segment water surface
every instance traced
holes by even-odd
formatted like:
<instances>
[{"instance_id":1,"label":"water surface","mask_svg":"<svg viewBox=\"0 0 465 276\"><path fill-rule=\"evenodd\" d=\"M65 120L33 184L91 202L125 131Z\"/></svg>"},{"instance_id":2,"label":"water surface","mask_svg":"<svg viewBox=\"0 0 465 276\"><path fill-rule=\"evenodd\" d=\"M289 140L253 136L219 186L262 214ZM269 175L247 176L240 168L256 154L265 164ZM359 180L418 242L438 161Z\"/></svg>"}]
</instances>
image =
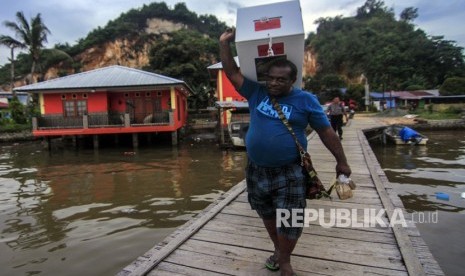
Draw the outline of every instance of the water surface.
<instances>
[{"instance_id":1,"label":"water surface","mask_svg":"<svg viewBox=\"0 0 465 276\"><path fill-rule=\"evenodd\" d=\"M423 238L446 275L465 275L465 241L464 237L465 229L465 199L461 197L461 193L465 192L465 131L422 131L429 139L427 146L385 146L378 144L372 144L373 149L390 182L395 182L394 186L408 212L415 214L418 228ZM449 200L441 200L436 197L437 192L449 194ZM437 213L437 222L435 218L433 213ZM425 214L422 220L421 213Z\"/></svg>"},{"instance_id":2,"label":"water surface","mask_svg":"<svg viewBox=\"0 0 465 276\"><path fill-rule=\"evenodd\" d=\"M132 149L112 148L101 149L97 151L89 150L58 149L49 154L39 142L0 144L0 263L2 275L113 275L194 216L222 194L244 178L245 151L221 151L214 145L185 144L178 147L164 145L141 148L136 153Z\"/></svg>"}]
</instances>

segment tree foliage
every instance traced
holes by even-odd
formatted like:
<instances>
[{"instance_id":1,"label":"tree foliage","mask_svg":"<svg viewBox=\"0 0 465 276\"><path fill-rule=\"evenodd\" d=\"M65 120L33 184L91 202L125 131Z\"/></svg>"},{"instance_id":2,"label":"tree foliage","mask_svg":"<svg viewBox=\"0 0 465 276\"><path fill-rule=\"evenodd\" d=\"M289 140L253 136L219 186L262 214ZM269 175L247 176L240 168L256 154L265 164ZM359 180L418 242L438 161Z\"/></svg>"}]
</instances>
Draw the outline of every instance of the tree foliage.
<instances>
[{"instance_id":1,"label":"tree foliage","mask_svg":"<svg viewBox=\"0 0 465 276\"><path fill-rule=\"evenodd\" d=\"M164 2L154 2L137 9L132 9L125 13L122 13L117 19L109 21L104 28L98 27L89 33L85 38L78 40L78 43L66 50L72 55L77 54L90 47L119 38L139 36L146 35L145 30L147 26L147 20L153 18L157 18L171 21L176 23L180 23L185 25L187 29L195 30L205 34L210 37L219 37L226 27L226 23L220 22L214 15L203 15L199 16L194 12L189 11L185 4L181 2L176 4L171 10Z\"/></svg>"},{"instance_id":2,"label":"tree foliage","mask_svg":"<svg viewBox=\"0 0 465 276\"><path fill-rule=\"evenodd\" d=\"M194 90L194 94L199 97L196 98L208 100L208 94L210 93L209 82L209 75L206 68L211 64L214 57L218 56L218 51L217 40L206 37L199 32L186 30L181 30L172 34L171 38L154 43L149 54L150 62L150 66L143 69L150 70L160 74L183 80Z\"/></svg>"},{"instance_id":3,"label":"tree foliage","mask_svg":"<svg viewBox=\"0 0 465 276\"><path fill-rule=\"evenodd\" d=\"M36 71L36 67L40 59L41 52L44 45L47 41L47 35L50 34L50 31L44 23L40 13L35 16L31 18L29 23L22 12L17 12L16 15L17 22L9 21L5 21L4 24L6 27L14 31L17 38L17 40L10 37L10 41L15 41L16 45L20 47L28 49L29 55L32 61L30 73L31 73L31 77L30 81L33 82L33 75ZM1 39L6 39L4 35Z\"/></svg>"},{"instance_id":4,"label":"tree foliage","mask_svg":"<svg viewBox=\"0 0 465 276\"><path fill-rule=\"evenodd\" d=\"M11 111L11 115L13 120L18 124L25 124L27 121L27 117L25 107L21 103L16 96L14 96L9 103L9 107Z\"/></svg>"},{"instance_id":5,"label":"tree foliage","mask_svg":"<svg viewBox=\"0 0 465 276\"><path fill-rule=\"evenodd\" d=\"M464 56L462 52L463 48L456 46L454 41L445 40L440 36L429 37L420 29L415 28L412 22L418 15L417 9L412 7L405 9L397 20L392 9L388 9L382 0L367 0L364 5L357 10L356 16L344 18L340 16L329 18L321 18L317 20L318 26L316 34L312 33L308 36L306 41L317 54L319 63L317 75L323 76L333 74L345 76L350 79L357 79L362 73L368 78L371 88L375 90L400 90L413 85L429 88L439 87L447 77L458 76L463 76L465 72Z\"/></svg>"},{"instance_id":6,"label":"tree foliage","mask_svg":"<svg viewBox=\"0 0 465 276\"><path fill-rule=\"evenodd\" d=\"M459 95L465 95L465 78L463 77L453 77L446 79L442 86L440 88L440 93L442 96Z\"/></svg>"}]
</instances>

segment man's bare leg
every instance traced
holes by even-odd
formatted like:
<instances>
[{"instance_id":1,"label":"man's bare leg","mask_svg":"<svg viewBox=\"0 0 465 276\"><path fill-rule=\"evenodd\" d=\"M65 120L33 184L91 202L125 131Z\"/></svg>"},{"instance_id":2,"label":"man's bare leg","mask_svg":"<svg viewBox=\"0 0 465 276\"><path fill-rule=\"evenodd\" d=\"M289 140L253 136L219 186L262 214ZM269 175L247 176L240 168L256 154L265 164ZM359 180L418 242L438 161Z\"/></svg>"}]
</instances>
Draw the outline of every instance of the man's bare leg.
<instances>
[{"instance_id":1,"label":"man's bare leg","mask_svg":"<svg viewBox=\"0 0 465 276\"><path fill-rule=\"evenodd\" d=\"M263 222L268 233L274 245L274 250L275 248L274 254L275 260L279 261L279 251L278 238L276 224L276 219L263 219Z\"/></svg>"},{"instance_id":2,"label":"man's bare leg","mask_svg":"<svg viewBox=\"0 0 465 276\"><path fill-rule=\"evenodd\" d=\"M297 243L297 239L289 239L286 237L277 233L276 219L272 219L268 220L263 219L263 222L272 241L275 247L275 251L274 255L280 266L281 271L281 275L285 276L293 274L293 270L290 261L290 257Z\"/></svg>"},{"instance_id":3,"label":"man's bare leg","mask_svg":"<svg viewBox=\"0 0 465 276\"><path fill-rule=\"evenodd\" d=\"M279 263L281 272L281 276L289 276L293 275L293 271L292 267L290 263L290 257L295 247L298 240L299 239L289 239L283 235L277 234L278 239L278 243L279 247L278 247L280 255L279 256Z\"/></svg>"}]
</instances>

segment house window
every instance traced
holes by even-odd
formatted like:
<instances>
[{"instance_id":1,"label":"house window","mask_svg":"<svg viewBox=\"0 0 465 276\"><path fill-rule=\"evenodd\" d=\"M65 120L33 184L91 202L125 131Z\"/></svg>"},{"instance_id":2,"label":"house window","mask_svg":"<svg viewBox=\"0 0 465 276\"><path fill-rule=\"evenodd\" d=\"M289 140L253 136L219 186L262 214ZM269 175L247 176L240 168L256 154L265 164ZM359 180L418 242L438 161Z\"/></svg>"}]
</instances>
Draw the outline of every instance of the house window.
<instances>
[{"instance_id":1,"label":"house window","mask_svg":"<svg viewBox=\"0 0 465 276\"><path fill-rule=\"evenodd\" d=\"M140 97L140 93L138 92L136 92L135 95L135 97Z\"/></svg>"},{"instance_id":2,"label":"house window","mask_svg":"<svg viewBox=\"0 0 465 276\"><path fill-rule=\"evenodd\" d=\"M145 97L151 97L151 92L146 92Z\"/></svg>"},{"instance_id":3,"label":"house window","mask_svg":"<svg viewBox=\"0 0 465 276\"><path fill-rule=\"evenodd\" d=\"M62 100L66 100L66 94L61 94L61 98Z\"/></svg>"},{"instance_id":4,"label":"house window","mask_svg":"<svg viewBox=\"0 0 465 276\"><path fill-rule=\"evenodd\" d=\"M157 92L157 96L160 97L162 96L162 92Z\"/></svg>"},{"instance_id":5,"label":"house window","mask_svg":"<svg viewBox=\"0 0 465 276\"><path fill-rule=\"evenodd\" d=\"M72 98L75 99L77 99L77 95L76 94L72 94Z\"/></svg>"},{"instance_id":6,"label":"house window","mask_svg":"<svg viewBox=\"0 0 465 276\"><path fill-rule=\"evenodd\" d=\"M65 117L73 117L82 116L87 113L87 101L81 101L83 100L79 101L64 101L64 105Z\"/></svg>"},{"instance_id":7,"label":"house window","mask_svg":"<svg viewBox=\"0 0 465 276\"><path fill-rule=\"evenodd\" d=\"M82 98L87 99L88 98L88 94L87 93L83 93L82 96Z\"/></svg>"},{"instance_id":8,"label":"house window","mask_svg":"<svg viewBox=\"0 0 465 276\"><path fill-rule=\"evenodd\" d=\"M125 98L129 98L129 93L125 93L124 96Z\"/></svg>"}]
</instances>

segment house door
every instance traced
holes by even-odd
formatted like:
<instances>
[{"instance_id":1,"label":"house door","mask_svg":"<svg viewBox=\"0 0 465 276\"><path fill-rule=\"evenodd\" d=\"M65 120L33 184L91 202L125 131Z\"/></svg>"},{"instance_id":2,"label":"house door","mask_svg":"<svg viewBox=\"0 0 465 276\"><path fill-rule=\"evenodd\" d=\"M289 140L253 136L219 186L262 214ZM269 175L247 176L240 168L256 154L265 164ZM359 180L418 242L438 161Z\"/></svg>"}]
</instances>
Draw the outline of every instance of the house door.
<instances>
[{"instance_id":1,"label":"house door","mask_svg":"<svg viewBox=\"0 0 465 276\"><path fill-rule=\"evenodd\" d=\"M154 110L153 111L157 113L158 113L162 112L161 101L161 97L159 97L151 99L153 100L153 106Z\"/></svg>"},{"instance_id":2,"label":"house door","mask_svg":"<svg viewBox=\"0 0 465 276\"><path fill-rule=\"evenodd\" d=\"M145 114L144 123L156 123L160 121L161 119L161 113L162 111L160 98L147 98L146 97L144 106L145 110L144 109Z\"/></svg>"},{"instance_id":3,"label":"house door","mask_svg":"<svg viewBox=\"0 0 465 276\"><path fill-rule=\"evenodd\" d=\"M138 123L143 123L145 116L146 118L145 106L145 102L143 98L136 98L134 99L135 117L135 122Z\"/></svg>"},{"instance_id":4,"label":"house door","mask_svg":"<svg viewBox=\"0 0 465 276\"><path fill-rule=\"evenodd\" d=\"M133 99L129 98L127 99L126 100L126 113L128 113L130 117L130 122L132 123L134 122L135 114L135 104Z\"/></svg>"},{"instance_id":5,"label":"house door","mask_svg":"<svg viewBox=\"0 0 465 276\"><path fill-rule=\"evenodd\" d=\"M161 103L161 98L130 98L132 99L127 99L126 104L126 112L130 114L131 121L138 124L147 123L152 123L156 121L157 116L162 112Z\"/></svg>"}]
</instances>

